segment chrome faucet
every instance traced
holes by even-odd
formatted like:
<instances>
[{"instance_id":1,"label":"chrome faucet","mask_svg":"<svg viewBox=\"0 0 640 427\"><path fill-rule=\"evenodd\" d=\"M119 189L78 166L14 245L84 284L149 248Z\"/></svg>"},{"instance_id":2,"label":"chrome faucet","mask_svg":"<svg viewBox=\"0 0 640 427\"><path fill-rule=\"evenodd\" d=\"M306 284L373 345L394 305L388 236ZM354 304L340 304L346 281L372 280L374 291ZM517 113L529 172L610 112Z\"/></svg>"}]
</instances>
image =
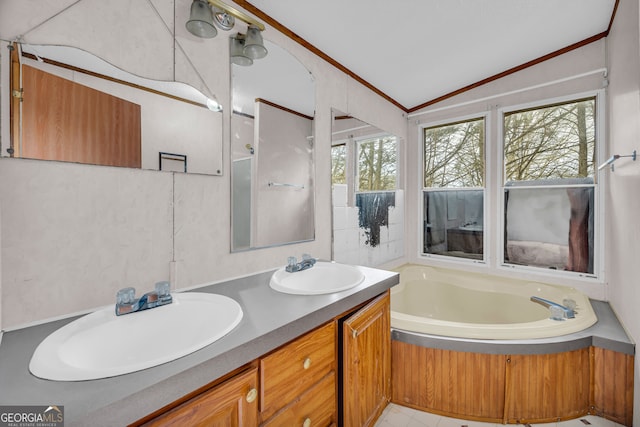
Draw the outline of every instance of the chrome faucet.
<instances>
[{"instance_id":1,"label":"chrome faucet","mask_svg":"<svg viewBox=\"0 0 640 427\"><path fill-rule=\"evenodd\" d=\"M116 297L115 314L118 316L132 313L172 303L172 297L170 293L170 282L163 281L155 284L155 290L147 293L138 299L135 298L135 289L132 287L124 288L118 291Z\"/></svg>"},{"instance_id":2,"label":"chrome faucet","mask_svg":"<svg viewBox=\"0 0 640 427\"><path fill-rule=\"evenodd\" d=\"M298 262L297 261L296 257L292 256L287 258L287 265L285 269L286 271L291 273L300 271L305 270L311 268L315 264L317 260L308 254L302 254L302 261Z\"/></svg>"},{"instance_id":3,"label":"chrome faucet","mask_svg":"<svg viewBox=\"0 0 640 427\"><path fill-rule=\"evenodd\" d=\"M553 320L564 320L570 318L575 318L575 301L568 299L563 300L563 305L535 296L531 296L530 300L537 303L549 308L551 316L549 317Z\"/></svg>"}]
</instances>

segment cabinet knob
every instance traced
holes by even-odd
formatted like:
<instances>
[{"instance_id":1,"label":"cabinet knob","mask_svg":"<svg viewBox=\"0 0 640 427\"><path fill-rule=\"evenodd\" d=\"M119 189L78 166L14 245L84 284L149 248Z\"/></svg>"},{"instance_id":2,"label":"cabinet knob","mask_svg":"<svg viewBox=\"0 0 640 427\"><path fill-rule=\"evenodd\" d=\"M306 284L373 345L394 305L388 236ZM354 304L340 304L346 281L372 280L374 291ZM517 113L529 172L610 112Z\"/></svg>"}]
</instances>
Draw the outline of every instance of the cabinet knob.
<instances>
[{"instance_id":1,"label":"cabinet knob","mask_svg":"<svg viewBox=\"0 0 640 427\"><path fill-rule=\"evenodd\" d=\"M302 426L305 427L310 427L311 425L311 420L310 418L306 418L304 421Z\"/></svg>"},{"instance_id":2,"label":"cabinet knob","mask_svg":"<svg viewBox=\"0 0 640 427\"><path fill-rule=\"evenodd\" d=\"M258 392L256 388L252 388L247 394L246 397L246 401L249 403L251 403L255 401L258 395Z\"/></svg>"},{"instance_id":3,"label":"cabinet knob","mask_svg":"<svg viewBox=\"0 0 640 427\"><path fill-rule=\"evenodd\" d=\"M311 364L311 360L308 356L304 361L303 363L303 367L305 370L310 368Z\"/></svg>"}]
</instances>

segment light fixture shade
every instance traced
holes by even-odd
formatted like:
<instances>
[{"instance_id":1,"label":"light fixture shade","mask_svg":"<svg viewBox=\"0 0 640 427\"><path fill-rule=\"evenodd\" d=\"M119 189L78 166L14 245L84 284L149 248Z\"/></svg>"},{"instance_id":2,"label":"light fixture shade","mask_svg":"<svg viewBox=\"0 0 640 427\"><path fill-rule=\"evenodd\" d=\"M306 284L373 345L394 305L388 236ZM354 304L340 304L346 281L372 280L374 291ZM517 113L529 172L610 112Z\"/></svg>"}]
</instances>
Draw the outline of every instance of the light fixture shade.
<instances>
[{"instance_id":1,"label":"light fixture shade","mask_svg":"<svg viewBox=\"0 0 640 427\"><path fill-rule=\"evenodd\" d=\"M222 107L216 99L207 98L206 103L208 109L215 112L219 112L222 111Z\"/></svg>"},{"instance_id":2,"label":"light fixture shade","mask_svg":"<svg viewBox=\"0 0 640 427\"><path fill-rule=\"evenodd\" d=\"M244 54L243 50L245 45L245 36L241 34L238 34L234 37L230 37L230 58L232 63L237 65L244 66L249 66L253 64L253 60Z\"/></svg>"},{"instance_id":3,"label":"light fixture shade","mask_svg":"<svg viewBox=\"0 0 640 427\"><path fill-rule=\"evenodd\" d=\"M187 21L186 26L187 30L194 35L201 38L212 38L217 35L217 31L213 23L213 18L212 11L206 0L194 0L191 6L190 15L190 19Z\"/></svg>"},{"instance_id":4,"label":"light fixture shade","mask_svg":"<svg viewBox=\"0 0 640 427\"><path fill-rule=\"evenodd\" d=\"M252 59L259 59L265 57L267 54L267 49L264 47L262 35L260 31L256 26L250 25L247 30L247 32L244 49L243 48L244 55Z\"/></svg>"}]
</instances>

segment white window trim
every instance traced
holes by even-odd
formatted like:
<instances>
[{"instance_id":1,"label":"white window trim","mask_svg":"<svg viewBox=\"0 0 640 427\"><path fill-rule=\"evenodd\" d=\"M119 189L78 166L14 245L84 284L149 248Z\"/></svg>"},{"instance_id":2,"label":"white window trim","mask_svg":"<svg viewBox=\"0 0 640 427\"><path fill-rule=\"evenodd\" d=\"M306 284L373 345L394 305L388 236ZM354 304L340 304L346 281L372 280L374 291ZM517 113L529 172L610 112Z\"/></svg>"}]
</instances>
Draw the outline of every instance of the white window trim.
<instances>
[{"instance_id":1,"label":"white window trim","mask_svg":"<svg viewBox=\"0 0 640 427\"><path fill-rule=\"evenodd\" d=\"M542 277L566 278L578 281L591 282L605 282L604 259L604 234L605 214L603 192L604 187L603 183L606 178L606 174L600 174L596 167L604 156L606 141L606 111L605 107L606 93L605 89L601 89L554 98L539 100L523 104L499 108L496 115L497 125L497 150L496 159L500 167L498 181L495 185L496 200L493 208L498 221L497 227L494 231L494 237L497 244L495 250L497 264L496 268L500 271L516 271ZM557 270L553 270L530 266L523 266L505 263L504 254L504 160L503 122L505 114L515 111L530 109L569 102L595 96L596 104L595 134L596 142L596 153L594 179L594 204L595 208L594 229L594 274Z\"/></svg>"},{"instance_id":2,"label":"white window trim","mask_svg":"<svg viewBox=\"0 0 640 427\"><path fill-rule=\"evenodd\" d=\"M490 178L488 172L491 166L491 161L487 142L490 140L491 125L490 127L491 114L489 110L472 114L458 116L426 123L421 123L418 127L419 154L417 158L420 184L419 185L417 209L419 232L417 242L417 249L418 259L431 260L446 267L457 266L463 267L474 265L486 268L491 265L492 255L489 251L490 244L486 230L490 212L489 207L490 197L489 186ZM424 191L466 190L477 189L481 187L447 188L430 188L424 187L424 129L436 127L454 123L484 119L485 135L485 147L484 151L485 157L483 199L483 256L482 260L434 254L428 254L423 252L424 240Z\"/></svg>"}]
</instances>

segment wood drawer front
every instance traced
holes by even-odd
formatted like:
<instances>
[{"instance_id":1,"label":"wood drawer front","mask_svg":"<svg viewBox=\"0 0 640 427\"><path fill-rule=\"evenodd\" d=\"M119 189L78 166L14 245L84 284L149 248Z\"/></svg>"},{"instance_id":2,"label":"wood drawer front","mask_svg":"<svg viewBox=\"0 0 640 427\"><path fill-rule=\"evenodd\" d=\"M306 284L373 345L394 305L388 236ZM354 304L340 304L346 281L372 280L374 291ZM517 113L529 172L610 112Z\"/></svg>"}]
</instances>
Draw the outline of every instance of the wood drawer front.
<instances>
[{"instance_id":1,"label":"wood drawer front","mask_svg":"<svg viewBox=\"0 0 640 427\"><path fill-rule=\"evenodd\" d=\"M327 427L335 424L337 416L336 407L336 394L335 373L331 371L321 382L305 393L296 401L262 425L272 427L280 426L293 427L303 427L306 421L309 427Z\"/></svg>"},{"instance_id":2,"label":"wood drawer front","mask_svg":"<svg viewBox=\"0 0 640 427\"><path fill-rule=\"evenodd\" d=\"M260 408L264 419L271 417L277 410L285 406L299 396L335 368L336 353L335 338L335 322L331 322L326 325L297 339L274 353L260 360L261 390Z\"/></svg>"},{"instance_id":3,"label":"wood drawer front","mask_svg":"<svg viewBox=\"0 0 640 427\"><path fill-rule=\"evenodd\" d=\"M199 395L179 406L153 419L142 425L162 427L173 426L179 427L184 426L200 427L217 426L227 426L250 427L257 425L258 417L257 393L258 379L258 373L256 368L252 368Z\"/></svg>"}]
</instances>

